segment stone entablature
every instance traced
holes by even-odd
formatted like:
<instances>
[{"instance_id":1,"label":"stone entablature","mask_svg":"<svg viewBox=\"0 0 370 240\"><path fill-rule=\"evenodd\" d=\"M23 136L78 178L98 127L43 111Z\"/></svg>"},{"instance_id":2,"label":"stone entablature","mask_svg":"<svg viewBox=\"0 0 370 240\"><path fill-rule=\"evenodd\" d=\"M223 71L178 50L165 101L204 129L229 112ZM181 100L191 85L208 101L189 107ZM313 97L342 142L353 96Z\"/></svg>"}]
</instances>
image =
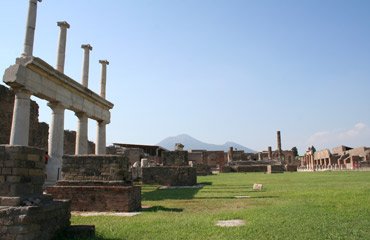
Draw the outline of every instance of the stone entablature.
<instances>
[{"instance_id":1,"label":"stone entablature","mask_svg":"<svg viewBox=\"0 0 370 240\"><path fill-rule=\"evenodd\" d=\"M36 57L31 57L27 58L21 58L17 59L17 63L6 69L3 77L3 81L14 89L22 88L28 91L33 95L51 102L58 102L66 108L75 112L84 112L89 118L108 123L110 122L110 114L109 110L113 108L113 104L75 81L64 74L58 71L41 59Z\"/></svg>"}]
</instances>

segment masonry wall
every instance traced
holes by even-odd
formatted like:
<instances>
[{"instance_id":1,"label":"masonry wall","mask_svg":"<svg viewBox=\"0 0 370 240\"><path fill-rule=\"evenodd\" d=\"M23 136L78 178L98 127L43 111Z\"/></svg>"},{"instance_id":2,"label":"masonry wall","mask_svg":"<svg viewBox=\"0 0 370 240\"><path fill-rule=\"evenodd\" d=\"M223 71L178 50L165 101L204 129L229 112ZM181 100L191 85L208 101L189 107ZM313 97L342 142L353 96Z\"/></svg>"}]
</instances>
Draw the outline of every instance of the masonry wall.
<instances>
[{"instance_id":1,"label":"masonry wall","mask_svg":"<svg viewBox=\"0 0 370 240\"><path fill-rule=\"evenodd\" d=\"M41 149L19 146L0 145L0 196L7 196L11 197L15 196L20 197L26 197L36 195L42 195L42 187L45 178L44 167L45 169L44 161L45 151Z\"/></svg>"},{"instance_id":2,"label":"masonry wall","mask_svg":"<svg viewBox=\"0 0 370 240\"><path fill-rule=\"evenodd\" d=\"M130 181L130 176L128 171L129 167L129 163L127 157L123 155L107 155L103 156L93 155L77 155L79 156L64 155L62 162L62 179L72 181Z\"/></svg>"},{"instance_id":3,"label":"masonry wall","mask_svg":"<svg viewBox=\"0 0 370 240\"><path fill-rule=\"evenodd\" d=\"M44 164L45 151L41 149L31 147L21 146L0 145L0 239L8 240L21 239L33 240L46 239L52 239L56 232L70 225L70 202L67 200L53 200L49 195L43 195L43 185L45 176L44 169Z\"/></svg>"},{"instance_id":4,"label":"masonry wall","mask_svg":"<svg viewBox=\"0 0 370 240\"><path fill-rule=\"evenodd\" d=\"M152 167L142 168L142 182L145 184L157 184L169 186L191 186L197 184L197 179L196 168L185 166L163 166L159 167Z\"/></svg>"},{"instance_id":5,"label":"masonry wall","mask_svg":"<svg viewBox=\"0 0 370 240\"><path fill-rule=\"evenodd\" d=\"M163 166L188 166L188 152L186 151L172 151L168 152L163 152L162 154L163 162Z\"/></svg>"}]
</instances>

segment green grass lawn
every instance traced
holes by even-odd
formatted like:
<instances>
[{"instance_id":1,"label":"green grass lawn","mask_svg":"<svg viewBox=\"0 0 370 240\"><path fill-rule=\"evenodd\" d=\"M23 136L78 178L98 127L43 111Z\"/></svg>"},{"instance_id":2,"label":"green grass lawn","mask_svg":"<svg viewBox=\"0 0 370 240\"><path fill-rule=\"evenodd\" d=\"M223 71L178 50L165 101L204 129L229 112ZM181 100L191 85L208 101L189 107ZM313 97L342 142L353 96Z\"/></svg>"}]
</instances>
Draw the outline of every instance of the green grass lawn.
<instances>
[{"instance_id":1,"label":"green grass lawn","mask_svg":"<svg viewBox=\"0 0 370 240\"><path fill-rule=\"evenodd\" d=\"M288 173L271 175L259 173L232 173L198 177L198 182L206 185L200 189L157 190L157 186L150 186L146 185L142 187L142 205L146 207L141 215L130 217L72 217L72 224L94 224L96 228L98 239L203 239L340 239L370 239L370 172L325 172L320 173ZM247 224L241 227L227 228L222 228L215 226L217 220L244 219ZM264 183L264 189L260 192L251 191L253 183ZM244 199L236 199L235 196L247 195L251 197Z\"/></svg>"}]
</instances>

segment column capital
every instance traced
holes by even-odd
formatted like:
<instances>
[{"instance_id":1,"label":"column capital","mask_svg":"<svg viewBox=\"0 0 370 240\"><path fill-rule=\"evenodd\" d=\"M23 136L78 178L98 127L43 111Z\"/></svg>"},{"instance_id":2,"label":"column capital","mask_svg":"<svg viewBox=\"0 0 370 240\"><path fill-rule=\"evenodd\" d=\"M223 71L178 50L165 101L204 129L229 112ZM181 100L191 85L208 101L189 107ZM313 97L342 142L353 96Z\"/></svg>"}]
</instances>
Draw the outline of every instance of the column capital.
<instances>
[{"instance_id":1,"label":"column capital","mask_svg":"<svg viewBox=\"0 0 370 240\"><path fill-rule=\"evenodd\" d=\"M65 106L63 105L59 102L49 102L47 105L55 112L63 111L65 110Z\"/></svg>"},{"instance_id":2,"label":"column capital","mask_svg":"<svg viewBox=\"0 0 370 240\"><path fill-rule=\"evenodd\" d=\"M32 96L31 92L27 90L22 87L20 88L11 88L14 92L16 94L17 98L25 99L26 98L30 98L31 94Z\"/></svg>"},{"instance_id":3,"label":"column capital","mask_svg":"<svg viewBox=\"0 0 370 240\"><path fill-rule=\"evenodd\" d=\"M85 50L92 50L93 49L91 45L89 44L82 44L81 47L82 48Z\"/></svg>"},{"instance_id":4,"label":"column capital","mask_svg":"<svg viewBox=\"0 0 370 240\"><path fill-rule=\"evenodd\" d=\"M41 0L30 0L30 2L34 3L41 2L43 1Z\"/></svg>"},{"instance_id":5,"label":"column capital","mask_svg":"<svg viewBox=\"0 0 370 240\"><path fill-rule=\"evenodd\" d=\"M87 114L84 112L75 112L75 116L79 117L77 118L82 118L87 117Z\"/></svg>"},{"instance_id":6,"label":"column capital","mask_svg":"<svg viewBox=\"0 0 370 240\"><path fill-rule=\"evenodd\" d=\"M67 29L70 28L70 24L69 26L68 22L64 21L59 21L57 22L57 26L59 26L59 27Z\"/></svg>"},{"instance_id":7,"label":"column capital","mask_svg":"<svg viewBox=\"0 0 370 240\"><path fill-rule=\"evenodd\" d=\"M99 63L103 65L109 65L109 61L107 60L99 60Z\"/></svg>"},{"instance_id":8,"label":"column capital","mask_svg":"<svg viewBox=\"0 0 370 240\"><path fill-rule=\"evenodd\" d=\"M109 123L108 121L102 120L96 120L99 125L104 124L105 124L105 125Z\"/></svg>"}]
</instances>

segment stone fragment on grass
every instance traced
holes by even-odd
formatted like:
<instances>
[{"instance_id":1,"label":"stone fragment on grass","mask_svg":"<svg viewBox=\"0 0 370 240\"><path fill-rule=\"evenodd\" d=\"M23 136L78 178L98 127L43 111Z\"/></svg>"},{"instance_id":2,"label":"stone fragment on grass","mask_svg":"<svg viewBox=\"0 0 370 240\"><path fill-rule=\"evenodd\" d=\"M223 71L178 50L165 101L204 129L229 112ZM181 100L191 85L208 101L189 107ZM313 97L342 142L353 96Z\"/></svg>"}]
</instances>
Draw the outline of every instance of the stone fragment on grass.
<instances>
[{"instance_id":1,"label":"stone fragment on grass","mask_svg":"<svg viewBox=\"0 0 370 240\"><path fill-rule=\"evenodd\" d=\"M247 223L243 220L235 219L237 220L221 220L216 223L216 226L223 227L234 227L243 226Z\"/></svg>"},{"instance_id":2,"label":"stone fragment on grass","mask_svg":"<svg viewBox=\"0 0 370 240\"><path fill-rule=\"evenodd\" d=\"M253 186L253 190L257 191L261 191L263 188L263 184L255 183Z\"/></svg>"}]
</instances>

